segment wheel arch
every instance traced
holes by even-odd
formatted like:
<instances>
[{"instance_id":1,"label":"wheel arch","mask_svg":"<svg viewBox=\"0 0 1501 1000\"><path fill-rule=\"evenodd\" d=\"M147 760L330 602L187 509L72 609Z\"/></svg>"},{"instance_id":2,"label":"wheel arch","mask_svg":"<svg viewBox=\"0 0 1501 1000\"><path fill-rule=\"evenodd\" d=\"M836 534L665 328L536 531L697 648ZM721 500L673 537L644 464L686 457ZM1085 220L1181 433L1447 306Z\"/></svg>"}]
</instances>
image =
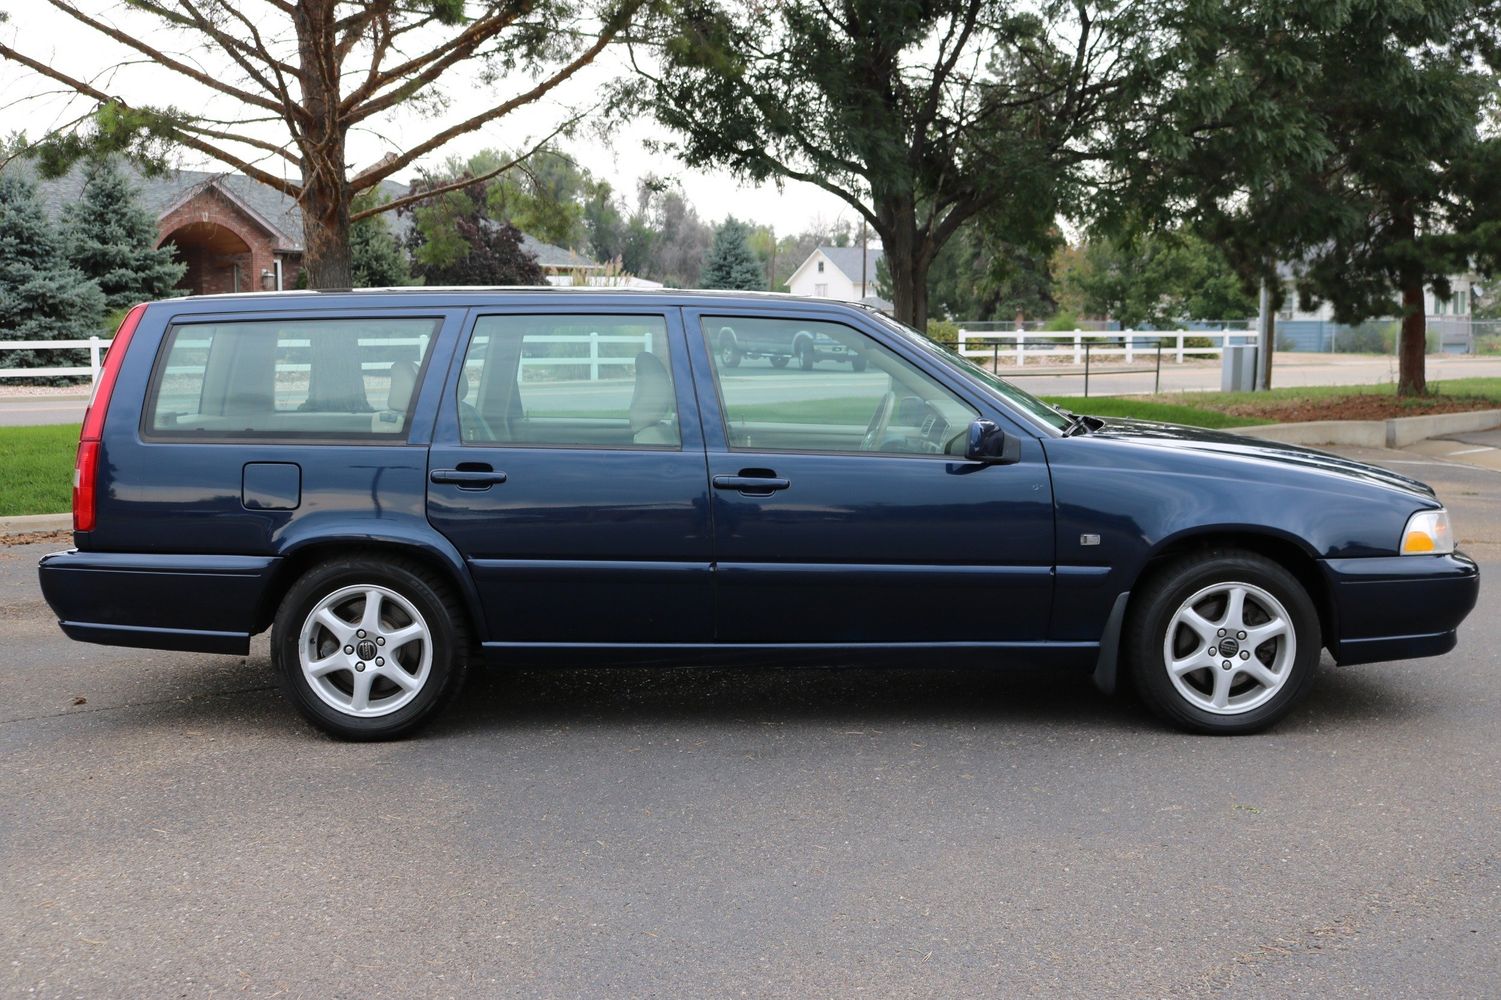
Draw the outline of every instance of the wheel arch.
<instances>
[{"instance_id":1,"label":"wheel arch","mask_svg":"<svg viewBox=\"0 0 1501 1000\"><path fill-rule=\"evenodd\" d=\"M1318 612L1321 636L1326 646L1330 636L1336 636L1337 614L1331 589L1314 553L1301 538L1273 529L1223 526L1191 529L1162 540L1149 553L1130 589L1140 591L1144 583L1180 557L1218 549L1232 549L1251 552L1268 559L1291 573L1305 589Z\"/></svg>"},{"instance_id":2,"label":"wheel arch","mask_svg":"<svg viewBox=\"0 0 1501 1000\"><path fill-rule=\"evenodd\" d=\"M291 547L284 553L265 589L256 616L256 630L262 631L269 627L282 600L294 584L311 568L333 558L367 557L377 559L399 558L422 565L449 583L459 597L467 616L468 633L476 643L484 637L484 619L477 592L466 566L456 551L447 550L431 541L421 541L411 538L362 535L349 537L323 537L311 539Z\"/></svg>"}]
</instances>

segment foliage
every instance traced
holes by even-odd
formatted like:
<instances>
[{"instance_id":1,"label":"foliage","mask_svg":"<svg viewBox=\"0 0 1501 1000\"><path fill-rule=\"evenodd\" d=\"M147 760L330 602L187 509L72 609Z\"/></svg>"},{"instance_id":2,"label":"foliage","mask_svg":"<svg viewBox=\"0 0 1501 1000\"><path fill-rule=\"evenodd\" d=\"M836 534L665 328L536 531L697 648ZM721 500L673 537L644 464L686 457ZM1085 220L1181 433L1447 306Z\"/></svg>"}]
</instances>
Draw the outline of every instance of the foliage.
<instances>
[{"instance_id":1,"label":"foliage","mask_svg":"<svg viewBox=\"0 0 1501 1000\"><path fill-rule=\"evenodd\" d=\"M487 213L489 181L476 180L464 187L451 189L449 179L422 183L441 192L410 208L414 223L407 238L416 276L429 285L546 285L546 276L535 257L523 248L521 231L509 223L496 221Z\"/></svg>"},{"instance_id":2,"label":"foliage","mask_svg":"<svg viewBox=\"0 0 1501 1000\"><path fill-rule=\"evenodd\" d=\"M1501 171L1501 140L1479 128L1484 115L1496 105L1501 5L1494 0L1363 0L1357 3L1199 5L1193 33L1184 33L1163 55L1180 80L1155 119L1144 123L1122 120L1118 127L1114 220L1132 226L1149 219L1186 219L1227 249L1233 266L1249 284L1264 277L1281 297L1275 262L1291 262L1304 304L1326 298L1342 323L1380 316L1405 316L1400 382L1404 393L1421 393L1424 389L1422 295L1425 283L1447 293L1447 277L1474 264L1489 270L1501 263L1501 195L1493 180Z\"/></svg>"},{"instance_id":3,"label":"foliage","mask_svg":"<svg viewBox=\"0 0 1501 1000\"><path fill-rule=\"evenodd\" d=\"M158 235L155 217L140 205L137 195L115 164L107 159L89 160L84 170L84 184L79 200L65 207L63 214L64 240L68 261L96 283L104 294L107 309L116 310L170 295L186 270L186 265L174 260L173 246L155 247Z\"/></svg>"},{"instance_id":4,"label":"foliage","mask_svg":"<svg viewBox=\"0 0 1501 1000\"><path fill-rule=\"evenodd\" d=\"M703 267L701 288L712 289L762 290L765 286L765 270L748 244L748 228L730 215L715 232L714 241Z\"/></svg>"},{"instance_id":5,"label":"foliage","mask_svg":"<svg viewBox=\"0 0 1501 1000\"><path fill-rule=\"evenodd\" d=\"M371 215L353 223L350 227L352 288L373 288L396 287L415 284L407 252L393 234L385 217L380 215ZM363 207L362 199L356 199L355 206ZM365 199L374 200L368 194Z\"/></svg>"},{"instance_id":6,"label":"foliage","mask_svg":"<svg viewBox=\"0 0 1501 1000\"><path fill-rule=\"evenodd\" d=\"M1177 328L1190 319L1232 319L1256 314L1257 304L1247 293L1224 255L1215 246L1187 231L1179 230L1122 237L1097 236L1084 243L1077 253L1059 257L1061 297L1087 316L1118 320L1127 329L1147 324L1160 329Z\"/></svg>"},{"instance_id":7,"label":"foliage","mask_svg":"<svg viewBox=\"0 0 1501 1000\"><path fill-rule=\"evenodd\" d=\"M820 0L789 0L773 5L687 0L657 25L664 53L660 72L649 77L643 91L656 118L676 136L672 146L692 166L722 166L749 180L792 179L819 185L852 205L877 233L889 261L896 318L922 329L928 318L927 275L939 251L965 222L982 214L1015 245L1032 246L1053 227L1056 212L1071 202L1100 123L1143 84L1144 52L1154 45L1139 6L1108 2L1015 7L1006 0L848 0L833 15Z\"/></svg>"},{"instance_id":8,"label":"foliage","mask_svg":"<svg viewBox=\"0 0 1501 1000\"><path fill-rule=\"evenodd\" d=\"M100 334L106 310L105 298L98 285L66 260L62 235L49 223L33 183L18 171L0 172L0 337L10 340L29 341L80 339ZM0 367L54 367L84 363L79 356L67 357L68 352L0 351Z\"/></svg>"},{"instance_id":9,"label":"foliage","mask_svg":"<svg viewBox=\"0 0 1501 1000\"><path fill-rule=\"evenodd\" d=\"M573 0L300 0L259 6L249 14L234 0L129 0L119 20L91 13L84 4L50 0L51 6L80 24L80 44L53 54L51 40L29 36L0 44L0 58L33 70L90 106L29 148L48 175L61 173L82 156L119 151L158 171L179 148L207 156L299 201L304 225L304 268L314 287L347 287L351 280L350 225L362 217L400 207L399 201L353 211L352 199L441 149L452 140L493 124L521 108L556 98L556 89L588 65L630 24L647 0L601 0L598 8ZM345 144L351 130L390 133L383 122L406 110L401 145L373 165L352 171ZM163 75L211 95L192 110L160 103ZM470 93L465 117L422 127L447 105L455 82ZM102 38L133 51L111 66L86 61ZM571 129L585 111L569 107L553 135ZM495 93L498 83L524 80L515 94Z\"/></svg>"},{"instance_id":10,"label":"foliage","mask_svg":"<svg viewBox=\"0 0 1501 1000\"><path fill-rule=\"evenodd\" d=\"M928 280L930 307L935 314L971 321L1011 320L1019 314L1028 319L1052 314L1056 308L1049 258L1053 245L1061 240L1056 231L1040 234L1028 246L1015 243L996 235L986 216L961 228L936 256Z\"/></svg>"}]
</instances>

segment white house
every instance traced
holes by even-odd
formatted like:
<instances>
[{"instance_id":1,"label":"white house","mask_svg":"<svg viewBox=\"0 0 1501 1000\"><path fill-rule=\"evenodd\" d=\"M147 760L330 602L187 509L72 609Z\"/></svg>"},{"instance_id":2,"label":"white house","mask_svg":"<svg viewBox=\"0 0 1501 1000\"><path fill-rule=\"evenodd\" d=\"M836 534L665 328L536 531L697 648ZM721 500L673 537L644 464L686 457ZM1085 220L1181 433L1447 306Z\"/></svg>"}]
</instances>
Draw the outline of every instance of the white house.
<instances>
[{"instance_id":1,"label":"white house","mask_svg":"<svg viewBox=\"0 0 1501 1000\"><path fill-rule=\"evenodd\" d=\"M879 247L866 249L863 253L860 247L819 246L793 273L788 282L789 292L797 295L828 298L850 302L877 301L877 265L883 253Z\"/></svg>"},{"instance_id":2,"label":"white house","mask_svg":"<svg viewBox=\"0 0 1501 1000\"><path fill-rule=\"evenodd\" d=\"M1473 274L1458 274L1450 277L1450 294L1448 298L1440 298L1432 287L1424 287L1424 309L1426 317L1468 320L1477 291L1474 286L1478 284L1478 276ZM1278 321L1333 323L1334 310L1330 303L1323 301L1313 310L1305 310L1301 308L1292 271L1287 265L1279 264L1278 271L1284 285L1284 295Z\"/></svg>"}]
</instances>

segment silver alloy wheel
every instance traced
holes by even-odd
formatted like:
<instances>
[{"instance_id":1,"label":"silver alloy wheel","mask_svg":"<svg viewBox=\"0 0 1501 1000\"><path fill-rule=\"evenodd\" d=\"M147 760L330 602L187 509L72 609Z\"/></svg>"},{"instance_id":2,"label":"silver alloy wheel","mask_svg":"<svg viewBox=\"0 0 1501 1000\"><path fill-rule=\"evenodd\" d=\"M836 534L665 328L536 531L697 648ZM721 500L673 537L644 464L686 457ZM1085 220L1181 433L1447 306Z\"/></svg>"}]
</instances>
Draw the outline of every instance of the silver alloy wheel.
<instances>
[{"instance_id":1,"label":"silver alloy wheel","mask_svg":"<svg viewBox=\"0 0 1501 1000\"><path fill-rule=\"evenodd\" d=\"M1281 603L1265 589L1245 582L1224 582L1205 587L1185 600L1170 621L1163 642L1164 665L1177 692L1192 706L1221 716L1247 713L1271 699L1286 683L1296 656L1296 636L1291 617Z\"/></svg>"},{"instance_id":2,"label":"silver alloy wheel","mask_svg":"<svg viewBox=\"0 0 1501 1000\"><path fill-rule=\"evenodd\" d=\"M303 675L318 698L338 712L363 719L386 716L408 705L421 691L430 676L433 652L431 631L417 608L400 594L375 584L341 588L318 601L305 620L299 637L298 654Z\"/></svg>"}]
</instances>

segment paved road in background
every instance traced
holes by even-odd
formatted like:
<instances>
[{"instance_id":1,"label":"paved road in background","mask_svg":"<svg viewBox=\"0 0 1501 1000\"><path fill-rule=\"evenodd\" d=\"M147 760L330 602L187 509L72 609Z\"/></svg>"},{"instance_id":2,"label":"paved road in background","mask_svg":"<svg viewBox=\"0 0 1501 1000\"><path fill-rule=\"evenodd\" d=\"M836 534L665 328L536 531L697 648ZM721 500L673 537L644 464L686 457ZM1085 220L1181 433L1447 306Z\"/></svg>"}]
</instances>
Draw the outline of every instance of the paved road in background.
<instances>
[{"instance_id":1,"label":"paved road in background","mask_svg":"<svg viewBox=\"0 0 1501 1000\"><path fill-rule=\"evenodd\" d=\"M1281 387L1372 384L1396 381L1396 359L1370 356L1279 353L1274 360L1274 385ZM80 423L87 403L86 397L16 398L0 394L0 426ZM1221 382L1219 364L1191 363L1180 366L1164 356L1160 386L1164 392L1220 390ZM1434 356L1427 360L1427 376L1430 382L1460 378L1501 376L1501 357ZM1118 362L1091 371L1090 395L1144 394L1154 391L1154 373L1108 374L1109 369L1125 367ZM780 384L787 392L765 396L767 400L801 397L799 382L807 374L794 368L775 370L765 360L745 360L735 374ZM1083 373L1017 378L1017 384L1037 395L1083 396L1085 390ZM1143 354L1130 367L1153 367L1155 355ZM844 366L822 361L817 370L832 370ZM1017 370L1003 365L1000 372L1010 378Z\"/></svg>"},{"instance_id":2,"label":"paved road in background","mask_svg":"<svg viewBox=\"0 0 1501 1000\"><path fill-rule=\"evenodd\" d=\"M1501 473L1395 452L1351 452L1434 482L1453 508L1462 543L1482 560L1488 580L1456 652L1442 659L1325 670L1307 704L1272 734L1238 739L1195 738L1164 730L1128 700L1103 698L1082 677L952 671L935 662L892 671L583 670L488 672L425 737L395 744L343 745L316 735L273 691L262 646L248 659L95 648L62 640L35 590L33 563L45 546L0 546L0 990L14 996L597 997L1495 997L1501 990L1501 588Z\"/></svg>"}]
</instances>

